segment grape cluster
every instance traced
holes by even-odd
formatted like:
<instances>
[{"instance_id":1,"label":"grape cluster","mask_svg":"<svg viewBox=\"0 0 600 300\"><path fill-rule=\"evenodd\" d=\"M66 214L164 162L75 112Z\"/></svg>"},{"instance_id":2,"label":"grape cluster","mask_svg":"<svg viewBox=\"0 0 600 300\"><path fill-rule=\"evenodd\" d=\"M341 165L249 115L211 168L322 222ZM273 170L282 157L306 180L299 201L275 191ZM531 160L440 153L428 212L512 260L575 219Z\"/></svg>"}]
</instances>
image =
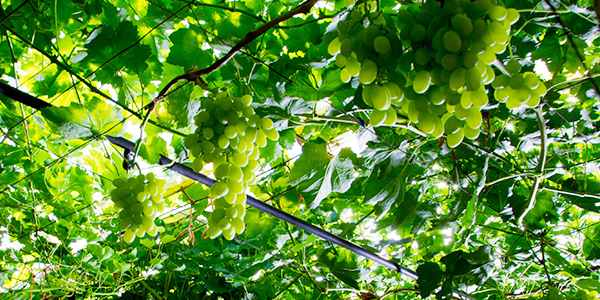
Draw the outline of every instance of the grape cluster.
<instances>
[{"instance_id":1,"label":"grape cluster","mask_svg":"<svg viewBox=\"0 0 600 300\"><path fill-rule=\"evenodd\" d=\"M496 61L496 54L504 52L507 46L511 25L518 21L519 15L515 9L508 9L497 5L496 0L459 1L444 1L444 8L436 1L427 1L419 11L410 6L408 10L399 10L398 19L404 26L400 33L400 37L411 41L411 50L406 55L413 63L412 85L407 86L405 93L406 98L400 109L425 133L438 138L445 133L448 146L453 148L459 145L465 137L472 139L477 138L482 121L482 108L489 103L485 86L493 82L496 74L490 65Z\"/></svg>"},{"instance_id":2,"label":"grape cluster","mask_svg":"<svg viewBox=\"0 0 600 300\"><path fill-rule=\"evenodd\" d=\"M156 213L162 211L164 207L162 196L164 192L165 184L164 180L157 179L153 173L149 173L146 175L141 174L136 177L129 178L122 176L113 180L114 189L111 192L111 199L115 207L121 210L119 214L121 221L121 228L126 231L123 236L123 240L128 243L132 242L136 236L141 237L147 232L150 236L155 236L157 232L157 228L153 222L156 217Z\"/></svg>"},{"instance_id":3,"label":"grape cluster","mask_svg":"<svg viewBox=\"0 0 600 300\"><path fill-rule=\"evenodd\" d=\"M358 76L359 81L363 86L363 98L365 103L373 108L370 123L375 126L384 124L391 125L395 123L397 116L392 104L397 104L402 98L402 92L397 84L392 81L382 80L383 76L377 76L386 72L389 66L396 67L388 63L398 54L400 42L398 38L387 25L386 17L380 12L375 12L376 2L366 1L356 5L346 19L338 22L337 27L337 36L328 45L328 51L331 55L335 55L335 64L341 68L340 77L343 82L349 82L352 77Z\"/></svg>"},{"instance_id":4,"label":"grape cluster","mask_svg":"<svg viewBox=\"0 0 600 300\"><path fill-rule=\"evenodd\" d=\"M446 142L451 149L457 146L466 138L473 139L478 138L483 118L481 111L488 103L488 92L485 87L492 84L497 101L505 102L510 109L522 105L534 106L545 91L545 87L531 71L520 75L520 68L511 72L511 76L501 75L496 78L492 65L497 62L496 55L504 52L507 48L511 26L520 18L517 10L499 6L496 0L451 0L439 1L430 0L400 8L397 15L398 29L392 26L388 18L375 10L376 5L368 1L355 5L345 19L337 23L337 35L328 45L329 54L335 55L335 64L341 68L341 80L348 83L352 76L357 76L362 86L361 99L373 109L369 123L374 126L395 124L397 108L424 133L433 137L446 136ZM407 48L403 52L401 40Z\"/></svg>"},{"instance_id":5,"label":"grape cluster","mask_svg":"<svg viewBox=\"0 0 600 300\"><path fill-rule=\"evenodd\" d=\"M496 77L492 84L494 91L494 98L500 102L505 102L507 107L511 109L517 108L521 106L529 107L533 107L539 104L540 100L540 96L544 95L547 91L545 86L533 72L525 72L521 74L521 65L515 60L509 60L505 67L510 75L503 74Z\"/></svg>"},{"instance_id":6,"label":"grape cluster","mask_svg":"<svg viewBox=\"0 0 600 300\"><path fill-rule=\"evenodd\" d=\"M214 175L217 181L210 189L210 195L213 200L214 209L208 221L208 227L206 234L212 238L216 237L223 233L224 237L229 240L244 230L243 218L245 214L246 189L256 181L255 173L259 167L258 161L260 153L259 148L266 146L267 139L274 140L279 139L279 133L273 126L273 121L268 118L260 118L251 106L252 98L249 94L234 99L224 92L220 92L213 98L203 98L201 110L195 118L196 129L194 133L187 136L185 140L185 147L190 150L193 161L192 168L197 172L201 172L205 164L212 163Z\"/></svg>"}]
</instances>

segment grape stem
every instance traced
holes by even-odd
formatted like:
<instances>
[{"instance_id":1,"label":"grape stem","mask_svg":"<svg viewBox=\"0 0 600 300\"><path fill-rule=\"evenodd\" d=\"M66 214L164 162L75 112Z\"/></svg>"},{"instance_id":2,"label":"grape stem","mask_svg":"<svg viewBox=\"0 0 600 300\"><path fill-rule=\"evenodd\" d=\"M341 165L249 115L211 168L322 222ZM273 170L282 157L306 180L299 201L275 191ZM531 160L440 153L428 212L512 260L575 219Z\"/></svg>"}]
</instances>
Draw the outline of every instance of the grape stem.
<instances>
[{"instance_id":1,"label":"grape stem","mask_svg":"<svg viewBox=\"0 0 600 300\"><path fill-rule=\"evenodd\" d=\"M529 195L527 202L527 206L523 212L519 217L517 221L517 225L524 228L523 222L527 214L532 210L535 205L536 196L539 189L541 178L543 174L547 153L547 134L545 125L545 121L543 115L542 106L540 105L534 110L538 123L540 130L540 155L537 166L535 172L534 182Z\"/></svg>"},{"instance_id":2,"label":"grape stem","mask_svg":"<svg viewBox=\"0 0 600 300\"><path fill-rule=\"evenodd\" d=\"M156 99L160 99L164 98L169 90L178 82L184 80L188 82L197 80L200 76L208 74L220 68L224 65L245 46L263 34L270 29L282 22L293 17L294 16L301 13L305 14L309 13L311 9L317 2L317 0L308 0L289 12L283 14L251 31L235 45L230 50L226 55L216 61L208 67L200 70L185 73L185 74L178 76L171 80L159 93Z\"/></svg>"}]
</instances>

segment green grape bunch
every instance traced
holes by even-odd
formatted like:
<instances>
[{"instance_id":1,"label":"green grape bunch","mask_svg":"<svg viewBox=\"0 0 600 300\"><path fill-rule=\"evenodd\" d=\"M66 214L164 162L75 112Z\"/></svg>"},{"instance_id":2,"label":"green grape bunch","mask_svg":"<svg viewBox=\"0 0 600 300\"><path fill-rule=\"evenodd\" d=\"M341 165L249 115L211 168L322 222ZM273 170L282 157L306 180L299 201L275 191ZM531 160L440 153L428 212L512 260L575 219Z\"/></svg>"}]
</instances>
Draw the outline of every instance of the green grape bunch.
<instances>
[{"instance_id":1,"label":"green grape bunch","mask_svg":"<svg viewBox=\"0 0 600 300\"><path fill-rule=\"evenodd\" d=\"M503 74L496 77L492 84L495 99L500 102L504 102L509 109L515 109L521 107L534 107L538 105L540 101L540 96L544 95L547 91L546 87L533 72L527 72L521 73L521 66L517 60L511 60L504 66L509 74Z\"/></svg>"},{"instance_id":2,"label":"green grape bunch","mask_svg":"<svg viewBox=\"0 0 600 300\"><path fill-rule=\"evenodd\" d=\"M114 179L113 184L114 188L111 192L111 199L115 208L120 210L119 214L121 229L125 231L123 237L124 242L131 243L135 238L135 236L142 237L146 233L151 236L155 236L157 232L157 228L154 221L158 213L164 209L163 197L166 181L159 179L158 180L152 172L145 175L141 174L135 177L129 177L121 176Z\"/></svg>"},{"instance_id":3,"label":"green grape bunch","mask_svg":"<svg viewBox=\"0 0 600 300\"><path fill-rule=\"evenodd\" d=\"M213 200L214 209L208 221L208 227L205 233L213 239L222 233L226 239L230 240L237 234L242 233L245 227L243 220L245 213L246 190L256 181L255 173L259 167L260 148L266 146L267 139L275 141L279 139L279 133L274 127L273 121L266 117L262 118L255 114L252 104L252 96L247 95L237 98L232 98L225 92L221 92L214 97L202 99L202 108L195 118L196 129L194 133L187 136L184 143L186 147L191 153L193 171L201 172L207 164L212 163L214 176L217 181L210 189L210 196Z\"/></svg>"},{"instance_id":4,"label":"green grape bunch","mask_svg":"<svg viewBox=\"0 0 600 300\"><path fill-rule=\"evenodd\" d=\"M396 103L402 99L402 92L395 81L386 80L382 75L396 67L395 57L400 55L402 48L398 36L393 34L394 30L393 26L388 26L388 21L382 13L376 11L376 3L372 1L366 1L355 5L345 19L337 22L337 35L328 45L328 51L331 55L335 55L335 64L341 69L340 77L343 82L349 82L352 78L357 76L360 83L363 87L363 98L366 104L373 108L370 123L374 126L395 124L397 116L392 104Z\"/></svg>"},{"instance_id":5,"label":"green grape bunch","mask_svg":"<svg viewBox=\"0 0 600 300\"><path fill-rule=\"evenodd\" d=\"M446 143L451 148L457 147L465 138L474 139L478 137L483 119L481 111L489 102L486 88L496 77L491 65L496 61L496 54L503 53L507 47L511 27L520 17L515 9L507 9L498 5L495 0L484 0L470 1L450 0L444 2L444 6L435 1L428 1L418 11L414 5L398 12L398 21L404 25L399 35L410 40L410 50L406 55L412 62L414 69L409 76L413 83L408 85L405 100L401 108L402 112L425 133L434 137L446 136Z\"/></svg>"},{"instance_id":6,"label":"green grape bunch","mask_svg":"<svg viewBox=\"0 0 600 300\"><path fill-rule=\"evenodd\" d=\"M496 55L505 52L509 42L511 27L520 18L517 10L500 6L496 0L447 0L442 2L430 0L401 7L396 16L398 27L394 27L386 16L376 10L376 5L368 1L355 5L345 19L337 23L338 34L328 45L329 54L335 55L335 64L341 68L341 80L347 83L352 76L357 76L362 86L362 101L373 109L369 119L372 126L391 125L397 121L397 112L403 114L425 134L432 137L445 137L446 143L450 148L458 147L465 138L476 139L479 135L483 117L482 110L489 103L488 88L493 85L495 98L511 109L524 105L531 107L539 104L539 97L545 93L544 85L533 72L520 73L520 68L509 75L502 75L497 79L492 65L497 62Z\"/></svg>"}]
</instances>

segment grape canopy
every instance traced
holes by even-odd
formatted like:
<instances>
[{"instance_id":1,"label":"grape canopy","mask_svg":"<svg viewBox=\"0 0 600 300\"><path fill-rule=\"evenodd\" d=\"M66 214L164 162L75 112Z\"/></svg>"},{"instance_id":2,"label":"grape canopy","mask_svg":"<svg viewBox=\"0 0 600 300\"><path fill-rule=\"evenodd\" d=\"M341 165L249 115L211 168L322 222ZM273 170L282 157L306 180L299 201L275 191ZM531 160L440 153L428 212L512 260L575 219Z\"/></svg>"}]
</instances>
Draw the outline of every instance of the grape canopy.
<instances>
[{"instance_id":1,"label":"grape canopy","mask_svg":"<svg viewBox=\"0 0 600 300\"><path fill-rule=\"evenodd\" d=\"M0 4L0 290L3 299L578 299L600 299L600 39L597 0L383 0L307 1L7 0Z\"/></svg>"}]
</instances>

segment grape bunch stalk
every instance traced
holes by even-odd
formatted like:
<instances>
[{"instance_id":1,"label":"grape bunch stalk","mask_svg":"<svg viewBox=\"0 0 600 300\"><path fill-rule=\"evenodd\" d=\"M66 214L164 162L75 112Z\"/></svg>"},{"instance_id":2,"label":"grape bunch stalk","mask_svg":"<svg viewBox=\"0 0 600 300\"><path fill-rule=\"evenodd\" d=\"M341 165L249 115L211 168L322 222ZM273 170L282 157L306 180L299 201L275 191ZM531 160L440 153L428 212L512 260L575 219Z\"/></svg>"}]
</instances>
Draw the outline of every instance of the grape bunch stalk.
<instances>
[{"instance_id":1,"label":"grape bunch stalk","mask_svg":"<svg viewBox=\"0 0 600 300\"><path fill-rule=\"evenodd\" d=\"M247 95L237 98L232 98L225 92L220 92L214 97L202 99L201 109L195 118L196 130L185 138L185 146L191 153L193 171L201 172L206 164L212 163L214 176L217 181L210 189L210 196L213 200L214 209L208 220L208 227L205 234L213 239L221 234L230 241L235 235L243 232L245 228L243 220L245 213L246 191L256 180L255 172L259 169L260 148L266 146L268 140L279 140L279 133L273 126L273 121L266 117L262 118L255 114L252 104L252 96Z\"/></svg>"},{"instance_id":2,"label":"grape bunch stalk","mask_svg":"<svg viewBox=\"0 0 600 300\"><path fill-rule=\"evenodd\" d=\"M111 199L115 208L120 209L119 217L121 221L120 226L124 231L123 240L128 243L132 242L136 236L141 237L146 233L151 236L155 236L157 232L157 228L154 222L157 213L162 211L164 207L163 197L166 181L159 179L158 180L152 172L145 175L141 174L135 177L129 177L121 176L114 179L113 184L114 188L111 192Z\"/></svg>"}]
</instances>

